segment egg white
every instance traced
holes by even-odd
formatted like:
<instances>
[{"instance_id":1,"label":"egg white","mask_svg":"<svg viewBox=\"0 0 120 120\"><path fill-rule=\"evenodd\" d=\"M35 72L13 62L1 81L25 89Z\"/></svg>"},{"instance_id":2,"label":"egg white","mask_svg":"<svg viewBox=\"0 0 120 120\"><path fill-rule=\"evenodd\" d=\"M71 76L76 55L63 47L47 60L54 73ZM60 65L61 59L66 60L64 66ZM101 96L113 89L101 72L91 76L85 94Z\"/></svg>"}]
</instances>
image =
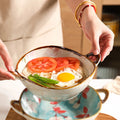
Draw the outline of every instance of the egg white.
<instances>
[{"instance_id":1,"label":"egg white","mask_svg":"<svg viewBox=\"0 0 120 120\"><path fill-rule=\"evenodd\" d=\"M81 79L82 79L82 74L80 73L82 73L80 69L79 72L74 70L70 68L65 68L65 69L57 73L56 74L54 70L53 74L52 72L51 79L58 80L59 82L60 83L56 84L57 86L62 87L68 87L76 85L78 80ZM57 79L58 75L62 73L71 73L75 78L71 80L66 82L62 82Z\"/></svg>"}]
</instances>

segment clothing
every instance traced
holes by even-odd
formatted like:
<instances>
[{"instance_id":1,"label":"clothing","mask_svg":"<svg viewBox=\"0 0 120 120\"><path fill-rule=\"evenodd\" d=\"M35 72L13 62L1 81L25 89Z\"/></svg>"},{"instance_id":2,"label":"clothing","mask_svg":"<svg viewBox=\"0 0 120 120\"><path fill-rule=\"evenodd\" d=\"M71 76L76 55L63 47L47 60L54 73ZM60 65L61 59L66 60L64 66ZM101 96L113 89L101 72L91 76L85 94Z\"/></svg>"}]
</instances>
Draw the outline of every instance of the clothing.
<instances>
[{"instance_id":1,"label":"clothing","mask_svg":"<svg viewBox=\"0 0 120 120\"><path fill-rule=\"evenodd\" d=\"M11 1L5 0L0 0L0 37L3 41L7 47L14 62L14 66L15 65L19 58L25 53L34 48L46 45L63 45L62 31L61 22L60 12L59 1L57 0L9 0Z\"/></svg>"}]
</instances>

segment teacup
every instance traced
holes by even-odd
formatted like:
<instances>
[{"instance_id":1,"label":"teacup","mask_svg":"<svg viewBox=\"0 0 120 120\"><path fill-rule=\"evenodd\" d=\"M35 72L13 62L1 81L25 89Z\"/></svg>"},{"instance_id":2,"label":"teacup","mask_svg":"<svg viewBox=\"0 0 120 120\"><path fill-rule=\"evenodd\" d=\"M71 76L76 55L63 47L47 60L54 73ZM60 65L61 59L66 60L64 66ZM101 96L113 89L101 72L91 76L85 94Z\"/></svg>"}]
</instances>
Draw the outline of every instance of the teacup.
<instances>
[{"instance_id":1,"label":"teacup","mask_svg":"<svg viewBox=\"0 0 120 120\"><path fill-rule=\"evenodd\" d=\"M42 99L50 101L62 101L70 99L76 96L86 88L93 77L97 67L97 65L100 61L100 55L94 56L98 59L93 62L89 59L89 56L93 56L93 54L91 54L83 55L73 50L66 48L58 46L43 46L45 47L40 47L32 50L27 53L21 57L16 66L16 70L17 74L15 72L15 75L19 77L19 78L22 82L28 89L29 90L34 94ZM28 62L33 59L39 57L45 57L43 56L52 57L72 57L76 58L81 62L83 69L84 75L85 73L85 78L78 84L74 86L62 89L59 89L47 88L33 82L24 76L22 72Z\"/></svg>"}]
</instances>

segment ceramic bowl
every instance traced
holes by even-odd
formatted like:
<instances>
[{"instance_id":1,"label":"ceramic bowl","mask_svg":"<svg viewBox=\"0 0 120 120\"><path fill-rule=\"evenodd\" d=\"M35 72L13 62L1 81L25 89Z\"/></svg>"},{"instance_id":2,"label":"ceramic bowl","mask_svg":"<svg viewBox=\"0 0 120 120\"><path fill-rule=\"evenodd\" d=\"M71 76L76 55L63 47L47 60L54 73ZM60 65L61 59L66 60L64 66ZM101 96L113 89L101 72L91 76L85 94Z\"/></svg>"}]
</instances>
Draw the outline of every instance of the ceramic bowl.
<instances>
[{"instance_id":1,"label":"ceramic bowl","mask_svg":"<svg viewBox=\"0 0 120 120\"><path fill-rule=\"evenodd\" d=\"M86 120L93 120L96 118L100 111L102 106L102 103L106 101L108 97L109 94L107 90L105 89L94 90L92 87L89 86L85 88L84 91L74 98L70 100L60 102L52 101L53 102L43 100L40 98L39 98L33 94L27 89L25 89L22 93L20 98L19 101L14 101L16 100L11 101L11 105L13 109L14 110L25 118L29 120L71 120L75 119ZM105 95L104 99L102 101L98 93L99 92L103 92ZM16 106L19 106L20 108L21 109L17 109Z\"/></svg>"},{"instance_id":2,"label":"ceramic bowl","mask_svg":"<svg viewBox=\"0 0 120 120\"><path fill-rule=\"evenodd\" d=\"M96 66L100 60L100 56L94 56L98 59L94 61L97 63L92 62L90 59L88 59L91 54L86 55L82 55L79 53L70 49L58 46L43 46L45 47L40 47L30 51L27 53L22 57L21 57L16 66L16 69L17 75L25 86L34 94L41 98L42 99L50 101L62 101L70 99L76 96L87 87L89 83L92 79L96 70ZM84 80L81 80L81 82L75 86L66 88L65 89L61 89L47 88L39 85L35 83L24 77L24 74L23 76L22 72L27 63L31 60L38 57L45 57L43 56L52 57L74 57L80 60L81 64L83 68L83 71L86 77L85 76Z\"/></svg>"}]
</instances>

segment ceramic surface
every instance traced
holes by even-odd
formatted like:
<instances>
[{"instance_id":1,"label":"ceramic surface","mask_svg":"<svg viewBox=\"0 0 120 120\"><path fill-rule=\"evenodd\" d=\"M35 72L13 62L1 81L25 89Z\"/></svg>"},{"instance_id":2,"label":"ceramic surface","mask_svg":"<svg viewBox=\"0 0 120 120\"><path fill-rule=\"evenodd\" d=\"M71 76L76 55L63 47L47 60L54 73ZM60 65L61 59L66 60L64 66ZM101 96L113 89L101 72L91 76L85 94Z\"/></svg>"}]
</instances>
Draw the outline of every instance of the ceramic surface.
<instances>
[{"instance_id":1,"label":"ceramic surface","mask_svg":"<svg viewBox=\"0 0 120 120\"><path fill-rule=\"evenodd\" d=\"M89 86L87 88L76 97L73 99L61 102L49 102L41 99L34 95L27 89L24 90L21 96L20 101L21 106L24 112L31 117L36 118L48 120L66 120L81 119L85 118L86 120L88 119L93 120L98 114L101 108L102 103L101 102L100 98L98 94L94 89Z\"/></svg>"},{"instance_id":2,"label":"ceramic surface","mask_svg":"<svg viewBox=\"0 0 120 120\"><path fill-rule=\"evenodd\" d=\"M19 77L22 82L32 93L36 95L42 99L50 101L62 101L70 99L76 96L87 87L89 83L92 79L96 69L96 64L89 60L87 56L81 54L67 48L65 48L58 46L45 46L43 47L37 48L33 50L30 51L23 56L18 62L16 68L16 72L18 73ZM83 68L83 73L84 71L85 76L84 80L83 80L77 85L73 87L71 87L64 89L53 89L44 87L37 84L27 79L23 76L22 72L27 63L32 59L39 57L44 57L42 56L53 57L74 57L80 60L81 64Z\"/></svg>"}]
</instances>

